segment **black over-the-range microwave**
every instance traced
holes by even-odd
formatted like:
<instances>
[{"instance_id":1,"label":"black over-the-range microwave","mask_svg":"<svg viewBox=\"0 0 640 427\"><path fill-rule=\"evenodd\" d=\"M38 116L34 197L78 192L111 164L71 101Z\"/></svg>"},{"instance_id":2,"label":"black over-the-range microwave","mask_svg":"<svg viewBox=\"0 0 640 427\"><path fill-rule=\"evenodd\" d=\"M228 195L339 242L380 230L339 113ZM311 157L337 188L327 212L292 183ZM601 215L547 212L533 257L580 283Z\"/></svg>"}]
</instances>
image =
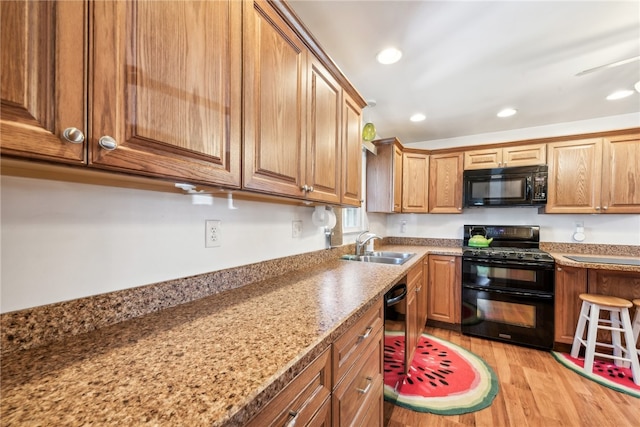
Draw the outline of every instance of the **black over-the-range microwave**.
<instances>
[{"instance_id":1,"label":"black over-the-range microwave","mask_svg":"<svg viewBox=\"0 0 640 427\"><path fill-rule=\"evenodd\" d=\"M546 205L547 199L547 187L548 169L547 165L512 167L464 171L463 175L464 207L493 207Z\"/></svg>"}]
</instances>

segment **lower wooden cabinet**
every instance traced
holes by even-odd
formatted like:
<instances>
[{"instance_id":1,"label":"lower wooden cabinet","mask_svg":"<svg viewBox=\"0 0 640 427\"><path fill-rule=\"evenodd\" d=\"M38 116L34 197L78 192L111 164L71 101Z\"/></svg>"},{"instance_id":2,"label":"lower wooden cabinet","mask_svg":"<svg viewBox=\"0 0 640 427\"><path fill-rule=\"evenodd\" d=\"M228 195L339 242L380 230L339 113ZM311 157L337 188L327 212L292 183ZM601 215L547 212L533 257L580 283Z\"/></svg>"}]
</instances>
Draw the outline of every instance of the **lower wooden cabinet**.
<instances>
[{"instance_id":1,"label":"lower wooden cabinet","mask_svg":"<svg viewBox=\"0 0 640 427\"><path fill-rule=\"evenodd\" d=\"M421 261L407 273L407 294L406 317L406 333L407 339L405 361L405 366L409 366L413 358L414 353L418 343L420 335L424 327L424 321L421 320L420 310L426 302L421 301L424 297L422 293L424 287L423 282L423 266Z\"/></svg>"},{"instance_id":2,"label":"lower wooden cabinet","mask_svg":"<svg viewBox=\"0 0 640 427\"><path fill-rule=\"evenodd\" d=\"M331 371L331 352L329 347L309 365L258 414L247 425L251 427L280 426L289 425L295 418L295 424L299 426L329 426L330 417Z\"/></svg>"},{"instance_id":3,"label":"lower wooden cabinet","mask_svg":"<svg viewBox=\"0 0 640 427\"><path fill-rule=\"evenodd\" d=\"M383 421L382 410L383 388L384 311L381 299L347 331L333 343L333 370L332 419L333 426L382 426ZM379 416L372 414L372 408L380 407L374 410Z\"/></svg>"},{"instance_id":4,"label":"lower wooden cabinet","mask_svg":"<svg viewBox=\"0 0 640 427\"><path fill-rule=\"evenodd\" d=\"M418 319L417 320L420 330L423 330L426 324L428 317L428 282L429 260L428 256L425 256L422 261L422 280L418 283L416 291L417 299L417 315Z\"/></svg>"},{"instance_id":5,"label":"lower wooden cabinet","mask_svg":"<svg viewBox=\"0 0 640 427\"><path fill-rule=\"evenodd\" d=\"M375 340L378 333L382 333L384 325L384 307L381 301L371 308L344 333L333 343L333 356L332 371L334 380L333 385L337 384L360 357L371 342Z\"/></svg>"},{"instance_id":6,"label":"lower wooden cabinet","mask_svg":"<svg viewBox=\"0 0 640 427\"><path fill-rule=\"evenodd\" d=\"M563 266L556 266L555 279L555 312L554 341L560 343L571 344L572 342L580 312L581 302L579 295L587 292L587 269Z\"/></svg>"},{"instance_id":7,"label":"lower wooden cabinet","mask_svg":"<svg viewBox=\"0 0 640 427\"><path fill-rule=\"evenodd\" d=\"M428 295L427 314L430 321L452 324L461 324L461 258L458 256L440 255L428 255L428 284L427 291Z\"/></svg>"},{"instance_id":8,"label":"lower wooden cabinet","mask_svg":"<svg viewBox=\"0 0 640 427\"><path fill-rule=\"evenodd\" d=\"M373 424L363 424L364 418L373 418L366 413L371 405L382 404L383 392L383 374L382 361L383 347L382 330L378 337L366 350L351 368L344 378L334 389L332 399L333 426L382 426L382 417L371 420Z\"/></svg>"},{"instance_id":9,"label":"lower wooden cabinet","mask_svg":"<svg viewBox=\"0 0 640 427\"><path fill-rule=\"evenodd\" d=\"M578 298L581 293L590 293L614 296L631 300L640 297L640 273L611 270L590 269L557 265L555 276L555 325L554 342L571 345L573 340L580 312L582 301ZM598 331L598 340L605 342L610 341L610 333L605 331ZM631 319L635 315L632 307L630 311Z\"/></svg>"}]
</instances>

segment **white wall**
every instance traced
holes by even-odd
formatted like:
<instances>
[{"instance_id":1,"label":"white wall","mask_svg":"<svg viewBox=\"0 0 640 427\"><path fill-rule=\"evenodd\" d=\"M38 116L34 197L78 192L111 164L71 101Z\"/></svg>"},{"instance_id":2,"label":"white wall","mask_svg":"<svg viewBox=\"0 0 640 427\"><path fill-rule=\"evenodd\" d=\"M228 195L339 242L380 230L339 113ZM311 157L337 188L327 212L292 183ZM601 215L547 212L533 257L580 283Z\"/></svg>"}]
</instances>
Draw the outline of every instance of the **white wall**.
<instances>
[{"instance_id":1,"label":"white wall","mask_svg":"<svg viewBox=\"0 0 640 427\"><path fill-rule=\"evenodd\" d=\"M525 207L519 208L477 208L465 209L462 214L431 214L427 215L413 214L402 214L388 215L387 222L387 232L388 236L411 237L452 238L463 239L463 224L508 225L539 225L541 229L540 241L547 242L577 243L571 237L575 231L576 221L584 224L586 238L582 243L591 244L640 245L640 215L622 215L608 214L592 215L538 214L538 209ZM402 233L402 221L406 221L406 232Z\"/></svg>"},{"instance_id":2,"label":"white wall","mask_svg":"<svg viewBox=\"0 0 640 427\"><path fill-rule=\"evenodd\" d=\"M322 230L311 223L312 208L258 202L234 201L237 210L227 209L227 200L214 198L211 206L191 204L192 196L13 177L1 177L1 278L0 309L4 312L163 281L325 248L326 243ZM221 220L222 246L217 248L204 248L204 222L207 218ZM303 232L301 238L292 238L292 223L294 219L303 221Z\"/></svg>"}]
</instances>

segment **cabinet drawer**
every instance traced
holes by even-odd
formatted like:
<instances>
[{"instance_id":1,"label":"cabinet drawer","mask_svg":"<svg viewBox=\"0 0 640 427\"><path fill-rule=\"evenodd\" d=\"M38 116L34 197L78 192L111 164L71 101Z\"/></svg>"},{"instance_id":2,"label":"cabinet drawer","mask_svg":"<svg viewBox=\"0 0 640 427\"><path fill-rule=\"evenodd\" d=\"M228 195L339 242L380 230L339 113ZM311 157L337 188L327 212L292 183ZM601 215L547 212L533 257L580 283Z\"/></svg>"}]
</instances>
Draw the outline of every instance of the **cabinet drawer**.
<instances>
[{"instance_id":1,"label":"cabinet drawer","mask_svg":"<svg viewBox=\"0 0 640 427\"><path fill-rule=\"evenodd\" d=\"M347 374L344 379L334 390L332 398L333 426L341 426L360 425L357 421L365 418L369 407L373 400L382 399L383 373L382 363L383 341L383 335L381 330L373 342L367 348L354 367Z\"/></svg>"},{"instance_id":2,"label":"cabinet drawer","mask_svg":"<svg viewBox=\"0 0 640 427\"><path fill-rule=\"evenodd\" d=\"M384 324L384 310L382 300L376 303L346 332L337 339L333 345L333 384L337 385L345 374L362 353L364 348L373 341L377 334L382 328Z\"/></svg>"},{"instance_id":3,"label":"cabinet drawer","mask_svg":"<svg viewBox=\"0 0 640 427\"><path fill-rule=\"evenodd\" d=\"M372 427L382 427L384 422L383 401L383 382L381 378L378 388L380 390L372 391L368 399L364 404L363 419L361 420L354 420L353 425Z\"/></svg>"},{"instance_id":4,"label":"cabinet drawer","mask_svg":"<svg viewBox=\"0 0 640 427\"><path fill-rule=\"evenodd\" d=\"M331 376L331 352L327 349L307 367L288 385L259 413L247 425L252 427L285 426L296 416L295 424L299 426L307 425L320 426L327 425L326 421L330 415L326 411L330 410Z\"/></svg>"}]
</instances>

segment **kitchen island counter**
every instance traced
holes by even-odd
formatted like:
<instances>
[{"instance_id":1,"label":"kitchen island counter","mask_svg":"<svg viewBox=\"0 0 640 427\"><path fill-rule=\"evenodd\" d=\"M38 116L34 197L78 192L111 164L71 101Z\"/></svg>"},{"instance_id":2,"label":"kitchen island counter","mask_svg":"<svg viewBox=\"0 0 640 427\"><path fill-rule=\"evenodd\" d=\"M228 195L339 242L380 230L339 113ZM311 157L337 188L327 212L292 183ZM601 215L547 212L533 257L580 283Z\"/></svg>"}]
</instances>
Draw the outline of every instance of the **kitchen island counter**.
<instances>
[{"instance_id":1,"label":"kitchen island counter","mask_svg":"<svg viewBox=\"0 0 640 427\"><path fill-rule=\"evenodd\" d=\"M83 334L68 337L48 345L14 352L2 357L1 412L3 425L197 425L232 426L243 425L308 364L354 323L361 315L428 253L462 254L460 248L387 245L383 250L415 252L415 256L401 266L335 260L221 293Z\"/></svg>"}]
</instances>

